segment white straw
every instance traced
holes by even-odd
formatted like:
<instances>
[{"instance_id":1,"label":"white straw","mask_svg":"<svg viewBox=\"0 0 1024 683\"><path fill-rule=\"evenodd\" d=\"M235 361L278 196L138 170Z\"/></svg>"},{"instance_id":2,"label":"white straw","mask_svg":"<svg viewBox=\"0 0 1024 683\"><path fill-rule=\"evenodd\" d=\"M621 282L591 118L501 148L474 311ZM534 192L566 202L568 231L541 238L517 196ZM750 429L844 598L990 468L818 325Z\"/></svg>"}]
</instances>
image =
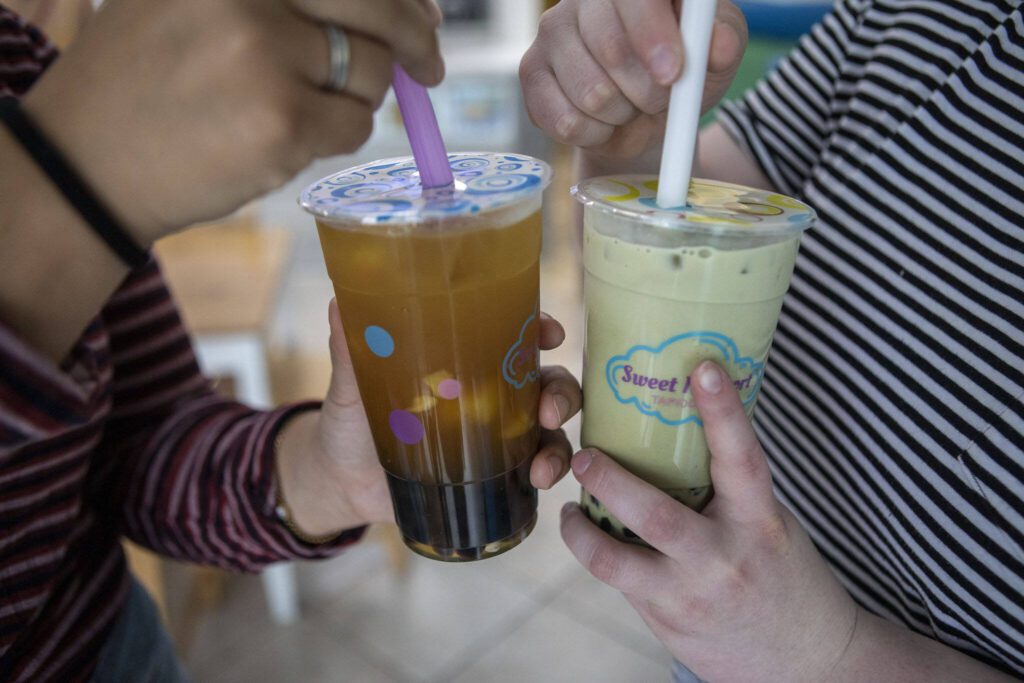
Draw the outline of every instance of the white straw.
<instances>
[{"instance_id":1,"label":"white straw","mask_svg":"<svg viewBox=\"0 0 1024 683\"><path fill-rule=\"evenodd\" d=\"M716 5L716 0L683 0L680 26L684 55L684 65L680 78L672 85L660 170L657 203L662 208L686 206L698 130L701 103Z\"/></svg>"}]
</instances>

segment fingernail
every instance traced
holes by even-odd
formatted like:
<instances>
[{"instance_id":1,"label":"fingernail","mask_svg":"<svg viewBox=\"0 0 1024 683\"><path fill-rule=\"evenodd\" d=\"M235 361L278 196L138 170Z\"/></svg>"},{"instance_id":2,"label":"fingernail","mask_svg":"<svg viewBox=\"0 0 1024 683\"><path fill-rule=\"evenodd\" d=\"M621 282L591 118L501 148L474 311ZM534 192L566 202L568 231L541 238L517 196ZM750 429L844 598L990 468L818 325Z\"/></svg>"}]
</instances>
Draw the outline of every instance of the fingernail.
<instances>
[{"instance_id":1,"label":"fingernail","mask_svg":"<svg viewBox=\"0 0 1024 683\"><path fill-rule=\"evenodd\" d=\"M702 390L710 394L715 394L719 393L722 387L722 374L720 370L714 363L708 362L704 362L700 367L698 380Z\"/></svg>"},{"instance_id":2,"label":"fingernail","mask_svg":"<svg viewBox=\"0 0 1024 683\"><path fill-rule=\"evenodd\" d=\"M665 45L657 45L649 52L648 63L650 69L658 82L664 85L670 85L677 75L677 58L673 50L669 47Z\"/></svg>"},{"instance_id":3,"label":"fingernail","mask_svg":"<svg viewBox=\"0 0 1024 683\"><path fill-rule=\"evenodd\" d=\"M547 458L551 472L553 482L557 480L561 473L562 467L562 461L557 455L549 455Z\"/></svg>"},{"instance_id":4,"label":"fingernail","mask_svg":"<svg viewBox=\"0 0 1024 683\"><path fill-rule=\"evenodd\" d=\"M556 395L553 400L557 415L559 425L561 425L565 420L571 408L569 400L565 397L561 395Z\"/></svg>"},{"instance_id":5,"label":"fingernail","mask_svg":"<svg viewBox=\"0 0 1024 683\"><path fill-rule=\"evenodd\" d=\"M612 89L606 83L598 83L584 96L583 103L585 110L589 112L600 112L613 94Z\"/></svg>"},{"instance_id":6,"label":"fingernail","mask_svg":"<svg viewBox=\"0 0 1024 683\"><path fill-rule=\"evenodd\" d=\"M564 504L561 509L560 513L563 517L570 512L572 508L577 504L571 501Z\"/></svg>"},{"instance_id":7,"label":"fingernail","mask_svg":"<svg viewBox=\"0 0 1024 683\"><path fill-rule=\"evenodd\" d=\"M576 476L580 476L584 474L591 464L593 460L593 455L588 450L584 450L577 453L572 460L572 468Z\"/></svg>"},{"instance_id":8,"label":"fingernail","mask_svg":"<svg viewBox=\"0 0 1024 683\"><path fill-rule=\"evenodd\" d=\"M565 140L569 140L577 125L577 118L574 114L570 113L560 117L556 125L556 132L561 139Z\"/></svg>"}]
</instances>

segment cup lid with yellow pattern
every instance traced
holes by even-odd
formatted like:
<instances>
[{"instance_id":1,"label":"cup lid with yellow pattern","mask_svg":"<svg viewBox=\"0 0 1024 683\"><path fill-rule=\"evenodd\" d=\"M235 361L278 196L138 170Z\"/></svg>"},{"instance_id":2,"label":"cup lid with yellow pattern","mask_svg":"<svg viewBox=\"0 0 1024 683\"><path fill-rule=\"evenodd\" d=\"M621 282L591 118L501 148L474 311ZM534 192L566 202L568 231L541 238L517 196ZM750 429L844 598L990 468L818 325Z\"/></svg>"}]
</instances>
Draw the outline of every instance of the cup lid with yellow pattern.
<instances>
[{"instance_id":1,"label":"cup lid with yellow pattern","mask_svg":"<svg viewBox=\"0 0 1024 683\"><path fill-rule=\"evenodd\" d=\"M653 175L620 175L597 177L585 180L572 188L572 196L588 207L654 226L720 234L729 233L785 235L808 229L816 218L815 210L798 200L773 192L713 180L693 179L690 184L687 205L667 208L659 207L656 202L658 179Z\"/></svg>"}]
</instances>

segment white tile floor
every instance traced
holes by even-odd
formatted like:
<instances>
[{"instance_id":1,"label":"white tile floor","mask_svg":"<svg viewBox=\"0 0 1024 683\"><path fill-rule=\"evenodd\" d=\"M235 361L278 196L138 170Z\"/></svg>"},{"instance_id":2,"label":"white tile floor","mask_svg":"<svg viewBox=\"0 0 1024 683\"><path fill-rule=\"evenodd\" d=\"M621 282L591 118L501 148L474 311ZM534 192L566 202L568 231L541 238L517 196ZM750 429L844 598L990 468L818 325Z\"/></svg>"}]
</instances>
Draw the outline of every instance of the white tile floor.
<instances>
[{"instance_id":1,"label":"white tile floor","mask_svg":"<svg viewBox=\"0 0 1024 683\"><path fill-rule=\"evenodd\" d=\"M533 682L586 681L593 683L667 681L671 659L619 593L594 580L580 567L561 541L558 529L559 509L565 501L578 499L578 486L570 475L551 491L542 492L537 526L529 538L507 554L482 562L457 565L440 563L412 555L405 575L395 573L381 544L368 541L331 560L299 566L302 612L301 622L289 627L274 626L269 620L257 577L233 577L221 607L201 621L186 659L187 669L198 683L224 683L262 681L443 682ZM563 173L550 191L542 273L542 308L563 321L569 335L562 349L546 354L543 362L564 364L579 377L582 343L579 266L572 225L574 211L567 194L568 180ZM332 294L312 226L296 208L294 221L297 240L271 341L280 352L308 351L326 356L326 304ZM570 439L578 446L579 419L569 424ZM290 215L280 203L273 208L280 217Z\"/></svg>"}]
</instances>

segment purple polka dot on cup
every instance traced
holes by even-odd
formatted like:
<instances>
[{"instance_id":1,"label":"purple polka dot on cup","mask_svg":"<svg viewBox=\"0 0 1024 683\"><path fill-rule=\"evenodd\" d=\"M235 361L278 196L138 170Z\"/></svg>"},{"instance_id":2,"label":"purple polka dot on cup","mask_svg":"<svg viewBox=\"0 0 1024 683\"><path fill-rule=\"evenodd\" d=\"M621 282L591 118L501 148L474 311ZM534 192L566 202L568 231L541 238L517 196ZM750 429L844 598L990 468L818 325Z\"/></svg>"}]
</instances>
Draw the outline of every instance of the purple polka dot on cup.
<instances>
[{"instance_id":1,"label":"purple polka dot on cup","mask_svg":"<svg viewBox=\"0 0 1024 683\"><path fill-rule=\"evenodd\" d=\"M425 430L421 421L413 413L403 410L393 410L389 416L389 425L394 435L402 442L408 445L413 445L418 443L425 437Z\"/></svg>"},{"instance_id":2,"label":"purple polka dot on cup","mask_svg":"<svg viewBox=\"0 0 1024 683\"><path fill-rule=\"evenodd\" d=\"M380 326L370 325L364 331L364 338L371 351L376 355L383 358L387 358L393 354L395 348L395 344L393 339L389 332Z\"/></svg>"},{"instance_id":3,"label":"purple polka dot on cup","mask_svg":"<svg viewBox=\"0 0 1024 683\"><path fill-rule=\"evenodd\" d=\"M451 400L456 398L459 396L461 388L460 383L454 379L445 379L438 384L437 393L440 398Z\"/></svg>"}]
</instances>

